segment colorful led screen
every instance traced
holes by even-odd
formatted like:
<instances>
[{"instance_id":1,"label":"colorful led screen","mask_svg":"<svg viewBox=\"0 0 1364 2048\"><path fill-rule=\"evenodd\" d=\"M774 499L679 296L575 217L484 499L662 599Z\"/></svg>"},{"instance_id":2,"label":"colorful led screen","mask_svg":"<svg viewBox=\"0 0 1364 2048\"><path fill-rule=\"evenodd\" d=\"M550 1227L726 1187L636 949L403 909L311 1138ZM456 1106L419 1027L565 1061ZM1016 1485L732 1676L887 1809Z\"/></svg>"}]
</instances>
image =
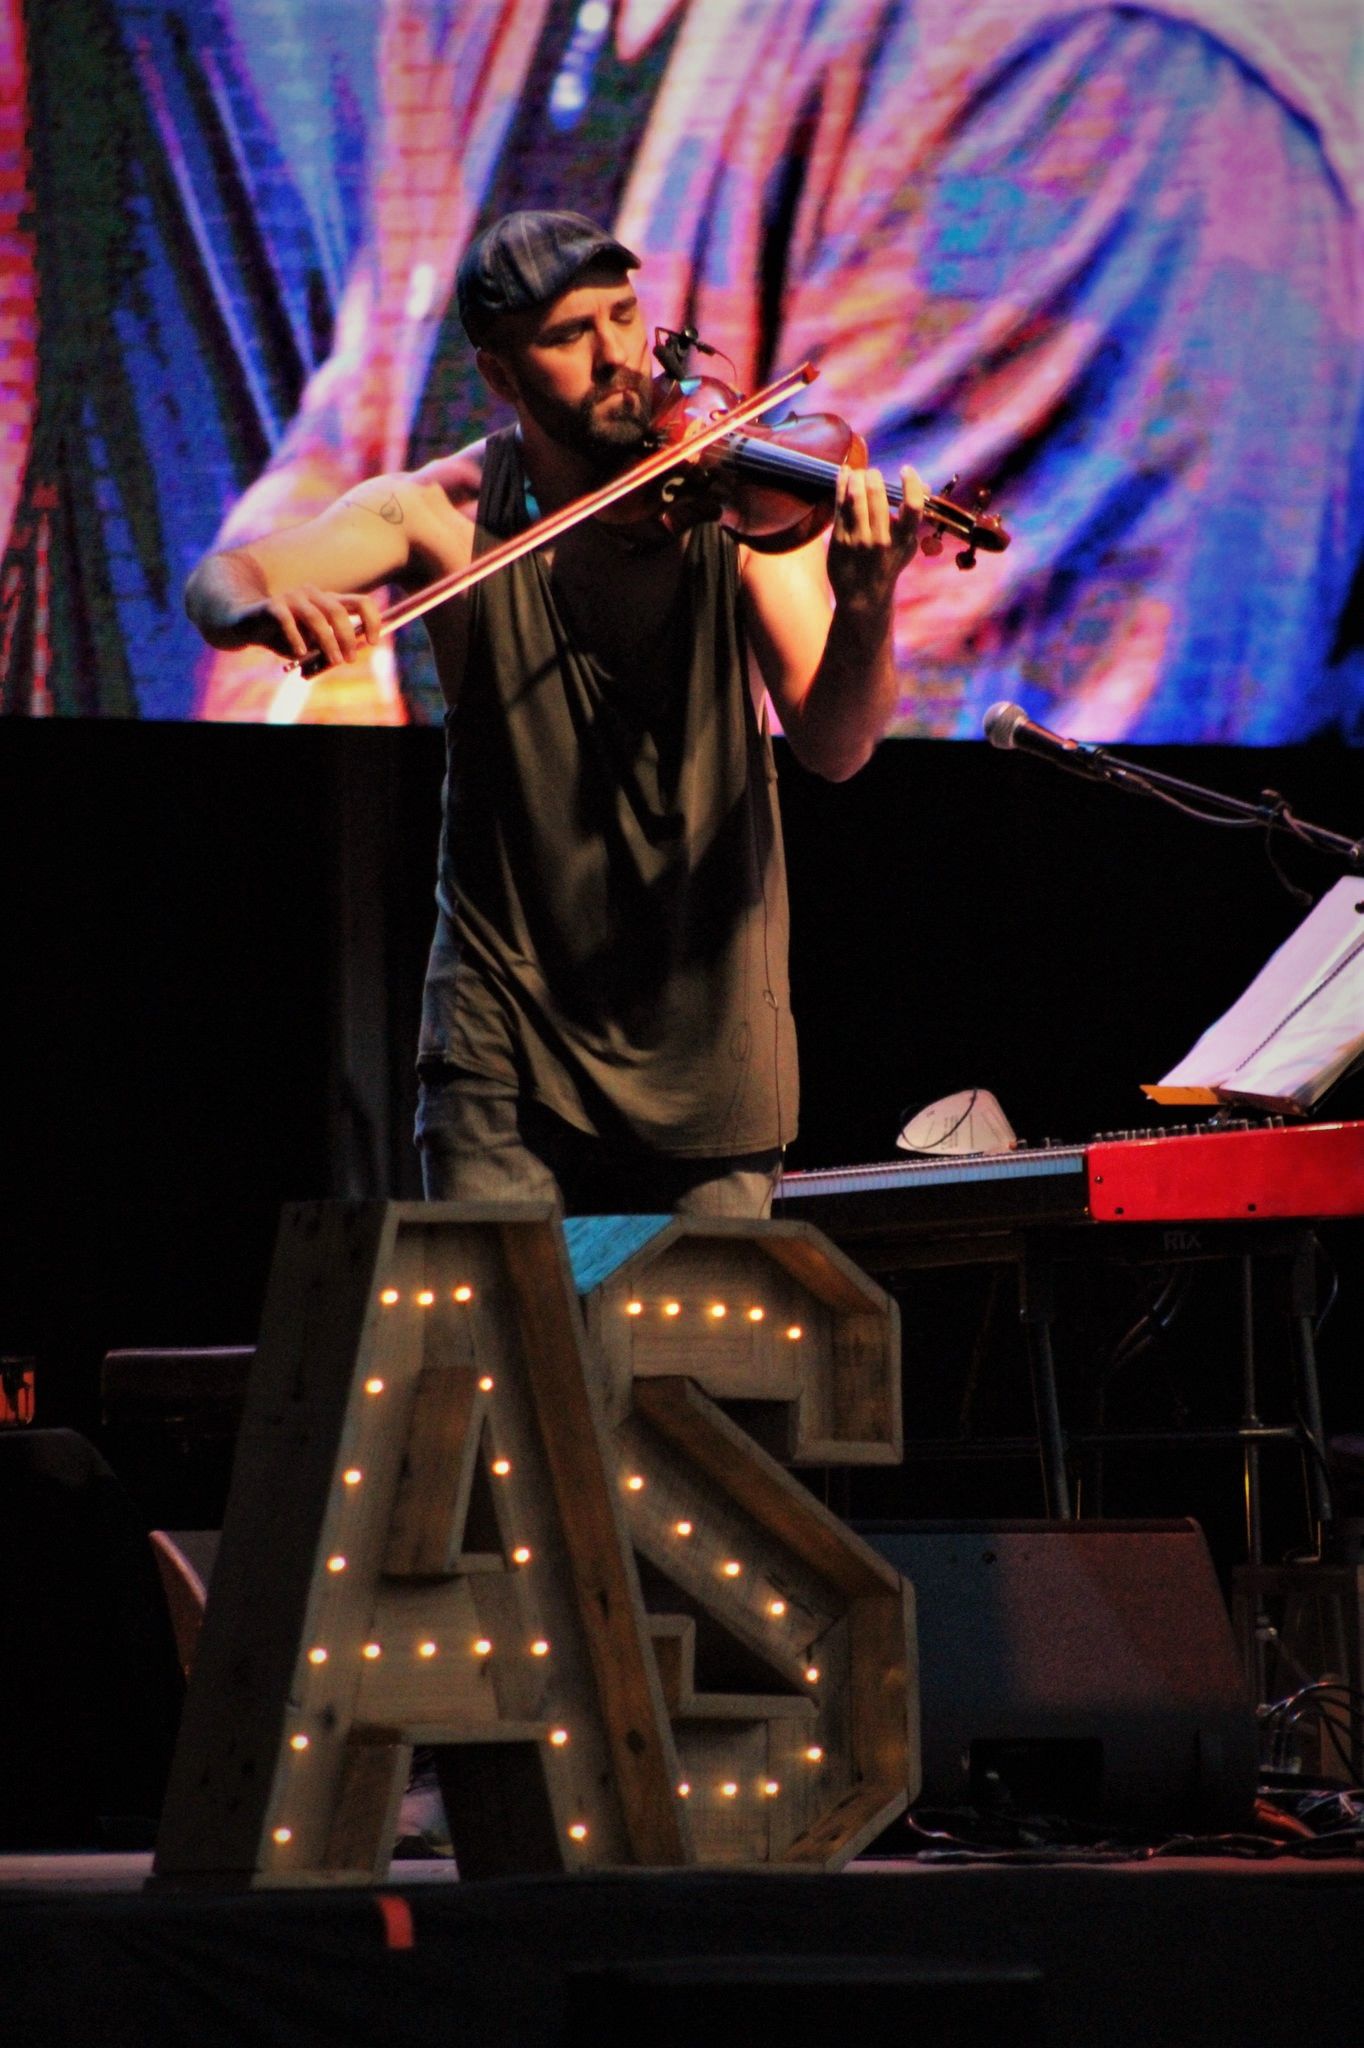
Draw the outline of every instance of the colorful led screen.
<instances>
[{"instance_id":1,"label":"colorful led screen","mask_svg":"<svg viewBox=\"0 0 1364 2048\"><path fill-rule=\"evenodd\" d=\"M1138 8L1056 0L94 0L0 0L0 447L0 705L11 714L262 721L433 722L441 702L422 627L407 628L366 661L307 682L266 653L208 654L182 612L183 580L207 548L310 517L363 476L417 465L505 420L480 380L451 303L455 263L477 229L513 206L568 206L604 221L643 259L638 286L651 322L696 328L724 378L746 392L808 358L821 372L806 404L844 417L889 473L911 460L932 488L987 493L1013 543L961 574L953 542L899 585L900 733L977 736L985 706L1009 698L1051 726L1094 740L1276 742L1364 730L1359 578L1364 552L1364 12L1351 0L1180 0Z\"/></svg>"}]
</instances>

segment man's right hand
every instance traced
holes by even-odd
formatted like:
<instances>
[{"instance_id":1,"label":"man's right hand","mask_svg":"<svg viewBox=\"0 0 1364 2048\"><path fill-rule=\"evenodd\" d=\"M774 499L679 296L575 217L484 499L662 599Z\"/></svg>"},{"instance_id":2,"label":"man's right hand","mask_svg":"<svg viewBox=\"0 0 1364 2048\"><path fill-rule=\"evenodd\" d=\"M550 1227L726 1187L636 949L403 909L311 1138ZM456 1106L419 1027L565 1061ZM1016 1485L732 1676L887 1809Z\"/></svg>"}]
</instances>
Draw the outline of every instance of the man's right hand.
<instances>
[{"instance_id":1,"label":"man's right hand","mask_svg":"<svg viewBox=\"0 0 1364 2048\"><path fill-rule=\"evenodd\" d=\"M239 647L258 643L299 662L320 651L329 666L345 666L366 646L376 646L382 638L381 609L371 594L352 592L339 593L305 585L260 600L238 616L232 640L214 643Z\"/></svg>"},{"instance_id":2,"label":"man's right hand","mask_svg":"<svg viewBox=\"0 0 1364 2048\"><path fill-rule=\"evenodd\" d=\"M466 567L473 553L473 517L482 470L477 451L465 451L410 475L395 473L365 480L312 518L218 548L199 564L185 588L186 609L206 641L225 657L214 671L231 673L235 683L200 706L200 715L298 720L314 693L298 691L298 675L270 674L269 654L294 662L317 661L338 675L331 712L347 722L402 722L389 644L382 637L380 599L386 587L408 588Z\"/></svg>"},{"instance_id":3,"label":"man's right hand","mask_svg":"<svg viewBox=\"0 0 1364 2048\"><path fill-rule=\"evenodd\" d=\"M379 605L370 593L332 591L313 584L299 584L271 592L260 564L248 548L218 552L201 561L186 589L186 606L190 617L212 646L229 651L253 645L265 646L287 659L304 660L317 651L333 666L348 664L364 645L377 645L382 635Z\"/></svg>"}]
</instances>

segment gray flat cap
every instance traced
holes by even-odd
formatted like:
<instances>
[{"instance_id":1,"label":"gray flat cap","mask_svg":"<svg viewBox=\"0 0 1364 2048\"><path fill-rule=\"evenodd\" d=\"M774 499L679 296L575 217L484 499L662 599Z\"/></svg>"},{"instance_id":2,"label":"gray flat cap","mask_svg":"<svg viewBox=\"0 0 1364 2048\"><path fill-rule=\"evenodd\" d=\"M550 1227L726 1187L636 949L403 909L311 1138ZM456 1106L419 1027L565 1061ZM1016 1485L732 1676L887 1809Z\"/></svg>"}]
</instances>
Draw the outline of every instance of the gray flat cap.
<instances>
[{"instance_id":1,"label":"gray flat cap","mask_svg":"<svg viewBox=\"0 0 1364 2048\"><path fill-rule=\"evenodd\" d=\"M572 212L520 211L507 214L474 240L458 265L456 288L459 317L471 342L480 346L498 316L546 303L560 294L585 267L602 259L613 259L626 268L638 267L640 258L587 217Z\"/></svg>"}]
</instances>

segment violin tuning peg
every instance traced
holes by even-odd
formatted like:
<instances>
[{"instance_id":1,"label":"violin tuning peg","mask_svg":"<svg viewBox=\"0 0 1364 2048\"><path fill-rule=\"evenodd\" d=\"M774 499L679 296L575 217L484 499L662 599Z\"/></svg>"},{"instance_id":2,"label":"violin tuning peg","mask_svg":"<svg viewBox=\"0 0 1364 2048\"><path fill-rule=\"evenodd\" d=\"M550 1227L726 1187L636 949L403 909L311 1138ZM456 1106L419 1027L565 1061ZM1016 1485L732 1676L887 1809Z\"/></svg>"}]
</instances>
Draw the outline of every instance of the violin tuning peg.
<instances>
[{"instance_id":1,"label":"violin tuning peg","mask_svg":"<svg viewBox=\"0 0 1364 2048\"><path fill-rule=\"evenodd\" d=\"M938 495L946 497L953 491L959 481L959 473L954 472L942 489Z\"/></svg>"},{"instance_id":2,"label":"violin tuning peg","mask_svg":"<svg viewBox=\"0 0 1364 2048\"><path fill-rule=\"evenodd\" d=\"M941 530L929 527L921 532L919 547L921 553L931 558L941 554L943 547L943 539Z\"/></svg>"},{"instance_id":3,"label":"violin tuning peg","mask_svg":"<svg viewBox=\"0 0 1364 2048\"><path fill-rule=\"evenodd\" d=\"M983 512L989 504L991 494L988 488L982 487L975 492L975 502L978 508Z\"/></svg>"},{"instance_id":4,"label":"violin tuning peg","mask_svg":"<svg viewBox=\"0 0 1364 2048\"><path fill-rule=\"evenodd\" d=\"M957 553L955 557L956 566L963 571L973 570L977 564L976 548L972 545Z\"/></svg>"}]
</instances>

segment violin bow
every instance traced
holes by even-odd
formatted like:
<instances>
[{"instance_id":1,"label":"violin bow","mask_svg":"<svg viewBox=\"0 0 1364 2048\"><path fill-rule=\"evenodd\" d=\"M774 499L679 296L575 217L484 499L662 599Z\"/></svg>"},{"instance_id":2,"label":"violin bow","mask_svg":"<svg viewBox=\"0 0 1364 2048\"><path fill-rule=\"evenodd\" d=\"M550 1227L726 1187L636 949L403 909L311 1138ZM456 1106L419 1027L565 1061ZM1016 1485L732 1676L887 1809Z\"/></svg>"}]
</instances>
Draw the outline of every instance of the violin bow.
<instances>
[{"instance_id":1,"label":"violin bow","mask_svg":"<svg viewBox=\"0 0 1364 2048\"><path fill-rule=\"evenodd\" d=\"M724 412L717 412L710 424L693 430L683 441L666 445L603 486L545 516L526 529L469 563L395 603L380 615L380 628L386 636L606 509L634 491L668 474L687 453L699 453L796 394L820 373L808 362ZM285 671L311 678L333 666L319 649L303 660L287 663Z\"/></svg>"}]
</instances>

